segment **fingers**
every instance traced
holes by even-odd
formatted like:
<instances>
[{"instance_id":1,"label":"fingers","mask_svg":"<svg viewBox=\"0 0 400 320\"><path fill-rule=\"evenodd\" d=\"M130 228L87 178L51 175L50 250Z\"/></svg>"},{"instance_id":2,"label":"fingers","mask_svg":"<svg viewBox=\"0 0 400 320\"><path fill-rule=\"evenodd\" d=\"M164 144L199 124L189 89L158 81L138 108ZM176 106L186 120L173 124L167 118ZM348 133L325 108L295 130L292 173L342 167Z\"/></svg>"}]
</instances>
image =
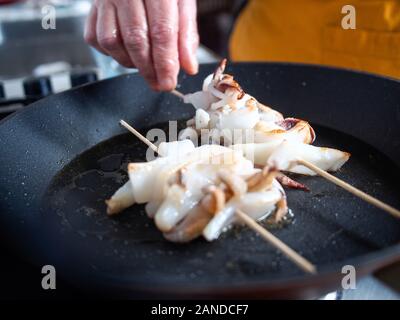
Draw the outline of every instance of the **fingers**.
<instances>
[{"instance_id":1,"label":"fingers","mask_svg":"<svg viewBox=\"0 0 400 320\"><path fill-rule=\"evenodd\" d=\"M97 41L96 27L97 21L97 7L94 5L92 5L90 12L86 21L85 27L84 36L86 42L97 50L107 55L107 54L100 46Z\"/></svg>"},{"instance_id":2,"label":"fingers","mask_svg":"<svg viewBox=\"0 0 400 320\"><path fill-rule=\"evenodd\" d=\"M177 83L177 77L179 70L178 34L179 21L177 1L163 0L146 0L145 2L149 27L151 42L151 53L156 74L159 90L169 91L175 88Z\"/></svg>"},{"instance_id":3,"label":"fingers","mask_svg":"<svg viewBox=\"0 0 400 320\"><path fill-rule=\"evenodd\" d=\"M196 20L196 0L190 0L130 0L128 1L95 1L86 22L85 33L85 39L88 43L99 51L112 57L125 67L136 67L153 89L169 91L176 87L180 64L185 71L190 74L196 74L198 67L196 56L196 50L199 43Z\"/></svg>"},{"instance_id":4,"label":"fingers","mask_svg":"<svg viewBox=\"0 0 400 320\"><path fill-rule=\"evenodd\" d=\"M119 32L119 28L117 20L116 9L110 2L102 2L97 9L97 15L96 34L98 43L102 50L114 58L117 62L125 67L134 67L134 66L127 52L126 51Z\"/></svg>"},{"instance_id":5,"label":"fingers","mask_svg":"<svg viewBox=\"0 0 400 320\"><path fill-rule=\"evenodd\" d=\"M196 6L196 0L178 0L179 12L179 56L181 67L189 74L196 74L198 71L198 64L197 60L196 53L199 43L199 37L197 27L197 22L196 17L197 13Z\"/></svg>"},{"instance_id":6,"label":"fingers","mask_svg":"<svg viewBox=\"0 0 400 320\"><path fill-rule=\"evenodd\" d=\"M117 13L119 21L120 32L126 51L130 58L137 67L140 73L146 80L153 89L158 90L157 78L153 63L150 44L148 24L147 23L145 7L142 1L135 0L133 1L121 1L117 8Z\"/></svg>"}]
</instances>

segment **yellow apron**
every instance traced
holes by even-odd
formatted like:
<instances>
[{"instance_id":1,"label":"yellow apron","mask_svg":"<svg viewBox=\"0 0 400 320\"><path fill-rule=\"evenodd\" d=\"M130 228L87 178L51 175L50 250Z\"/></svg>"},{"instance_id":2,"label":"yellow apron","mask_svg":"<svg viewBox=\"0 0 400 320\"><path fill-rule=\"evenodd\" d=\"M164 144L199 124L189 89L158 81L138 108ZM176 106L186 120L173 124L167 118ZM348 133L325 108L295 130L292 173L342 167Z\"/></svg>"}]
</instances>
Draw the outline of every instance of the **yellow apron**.
<instances>
[{"instance_id":1,"label":"yellow apron","mask_svg":"<svg viewBox=\"0 0 400 320\"><path fill-rule=\"evenodd\" d=\"M350 1L334 0L251 0L238 18L230 40L230 53L232 61L282 61L312 63L351 68L377 73L400 78L400 0L354 0ZM343 6L349 4L354 5L356 12L356 29L342 29L342 20L345 15L341 12Z\"/></svg>"}]
</instances>

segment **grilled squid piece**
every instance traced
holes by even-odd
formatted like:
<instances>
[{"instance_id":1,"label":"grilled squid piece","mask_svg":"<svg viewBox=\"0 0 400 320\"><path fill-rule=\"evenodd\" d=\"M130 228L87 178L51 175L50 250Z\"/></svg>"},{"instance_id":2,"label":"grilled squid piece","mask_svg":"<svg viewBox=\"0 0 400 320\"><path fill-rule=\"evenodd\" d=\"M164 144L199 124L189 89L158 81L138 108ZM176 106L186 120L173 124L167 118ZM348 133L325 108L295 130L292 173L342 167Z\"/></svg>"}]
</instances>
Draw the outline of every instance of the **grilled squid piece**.
<instances>
[{"instance_id":1,"label":"grilled squid piece","mask_svg":"<svg viewBox=\"0 0 400 320\"><path fill-rule=\"evenodd\" d=\"M196 205L187 213L187 217L181 222L168 232L163 234L166 239L172 242L185 243L190 241L198 237L202 234L204 228L209 222L213 215L205 209L200 205Z\"/></svg>"},{"instance_id":2,"label":"grilled squid piece","mask_svg":"<svg viewBox=\"0 0 400 320\"><path fill-rule=\"evenodd\" d=\"M208 109L211 104L217 102L218 98L214 96L209 92L205 91L199 91L194 93L185 95L184 100L185 103L189 103L193 105L195 109L201 109L205 110Z\"/></svg>"},{"instance_id":3,"label":"grilled squid piece","mask_svg":"<svg viewBox=\"0 0 400 320\"><path fill-rule=\"evenodd\" d=\"M107 214L109 215L113 215L131 206L135 203L135 199L133 194L132 187L130 181L127 181L123 186L118 189L110 199L106 200L107 208Z\"/></svg>"},{"instance_id":4,"label":"grilled squid piece","mask_svg":"<svg viewBox=\"0 0 400 320\"><path fill-rule=\"evenodd\" d=\"M235 197L228 201L225 207L213 217L204 229L202 233L205 238L209 241L217 239L220 235L228 226L236 221L235 213L237 209L241 209L254 219L256 220L260 220L272 214L276 208L276 205L282 197L281 192L276 188L271 190L259 192L251 192L246 194L239 198Z\"/></svg>"},{"instance_id":5,"label":"grilled squid piece","mask_svg":"<svg viewBox=\"0 0 400 320\"><path fill-rule=\"evenodd\" d=\"M107 206L107 213L110 215L116 214L133 205L135 202L140 203L148 202L150 196L152 180L160 168L168 162L165 159L159 158L152 162L130 164L128 167L128 172L132 174L135 173L135 182L128 181L111 196L111 198L105 201ZM195 149L195 147L190 140L184 140L182 141L177 141L165 143L166 142L161 143L158 149L160 153L176 160ZM149 207L149 215L154 215L154 208ZM136 201L134 194L138 197ZM149 175L151 171L153 175Z\"/></svg>"},{"instance_id":6,"label":"grilled squid piece","mask_svg":"<svg viewBox=\"0 0 400 320\"><path fill-rule=\"evenodd\" d=\"M278 172L275 169L266 167L263 171L257 172L246 181L247 183L248 192L236 196L232 191L232 196L223 209L217 212L204 229L203 236L210 241L217 239L224 230L233 223L241 223L236 218L235 213L237 209L240 209L250 216L253 220L261 220L274 213L277 208L276 215L276 221L278 221L287 213L286 199L285 192L279 183L275 178Z\"/></svg>"},{"instance_id":7,"label":"grilled squid piece","mask_svg":"<svg viewBox=\"0 0 400 320\"><path fill-rule=\"evenodd\" d=\"M185 217L189 210L193 208L197 204L198 200L197 196L192 195L191 192L184 187L176 184L173 184L169 189L164 200L158 209L155 215L155 222L157 227L163 232L167 232L171 230L175 225Z\"/></svg>"},{"instance_id":8,"label":"grilled squid piece","mask_svg":"<svg viewBox=\"0 0 400 320\"><path fill-rule=\"evenodd\" d=\"M305 167L296 163L297 159L303 159L326 171L336 171L342 167L345 162L349 159L351 153L349 153L334 149L303 144L299 144L288 141L284 141L278 146L270 156L266 162L270 165L276 166L279 170L288 171L295 173L307 175L316 175L316 173Z\"/></svg>"},{"instance_id":9,"label":"grilled squid piece","mask_svg":"<svg viewBox=\"0 0 400 320\"><path fill-rule=\"evenodd\" d=\"M231 75L223 74L226 64L226 59L223 59L214 73L210 75L203 81L203 90L194 93L185 95L184 100L185 103L191 103L197 111L193 128L197 130L208 127L209 129L216 128L220 129L239 128L253 128L260 119L259 108L259 104L252 96L245 94L243 90ZM279 113L264 105L260 105L266 118L283 120ZM208 114L207 118L204 112Z\"/></svg>"},{"instance_id":10,"label":"grilled squid piece","mask_svg":"<svg viewBox=\"0 0 400 320\"><path fill-rule=\"evenodd\" d=\"M309 162L326 171L336 171L341 168L344 163L349 159L350 155L349 153L330 148L318 147L303 143L299 143L292 141L282 140L284 141L273 141L265 143L239 144L230 147L237 151L242 151L245 157L254 162L255 165L263 166L266 164L277 167L279 170L308 175L315 175L314 172L302 166L296 165L296 160L300 158Z\"/></svg>"},{"instance_id":11,"label":"grilled squid piece","mask_svg":"<svg viewBox=\"0 0 400 320\"><path fill-rule=\"evenodd\" d=\"M276 122L283 121L284 119L283 115L279 112L275 110L270 107L263 104L259 102L257 102L257 107L259 108L260 112L260 119L261 121L270 122Z\"/></svg>"},{"instance_id":12,"label":"grilled squid piece","mask_svg":"<svg viewBox=\"0 0 400 320\"><path fill-rule=\"evenodd\" d=\"M284 118L281 113L257 101L254 97L245 93L239 84L234 80L233 76L223 73L226 65L226 59L223 59L215 72L207 77L204 81L202 91L197 92L185 95L184 102L192 104L196 110L196 116L188 122L188 129L180 136L185 139L191 131L199 132L202 129L209 129L209 133L205 139L210 142L218 144L223 142L226 145L240 143L251 140L257 143L267 142L284 139L296 141L304 143L312 143L315 139L315 133L311 126L306 121L293 118ZM252 138L246 135L245 130L254 130Z\"/></svg>"},{"instance_id":13,"label":"grilled squid piece","mask_svg":"<svg viewBox=\"0 0 400 320\"><path fill-rule=\"evenodd\" d=\"M204 188L204 197L198 204L187 213L186 218L167 233L164 233L164 236L167 240L175 242L188 242L198 237L202 234L203 230L215 214L223 209L226 199L225 193L222 189L212 185Z\"/></svg>"},{"instance_id":14,"label":"grilled squid piece","mask_svg":"<svg viewBox=\"0 0 400 320\"><path fill-rule=\"evenodd\" d=\"M153 219L160 206L160 202L158 201L151 201L147 203L146 203L145 207L145 211L148 217L152 219Z\"/></svg>"},{"instance_id":15,"label":"grilled squid piece","mask_svg":"<svg viewBox=\"0 0 400 320\"><path fill-rule=\"evenodd\" d=\"M253 165L250 161L226 148L214 146L204 146L197 149L203 150L206 155L207 151L214 150L224 151L226 153L214 154L209 154L210 158L204 157L198 160L194 160L191 158L180 167L178 184L168 185L168 179L162 179L158 175L156 185L152 188L159 194L164 194L161 190L157 192L158 186L160 183L166 186L168 190L165 194L165 198L155 215L155 221L158 228L164 232L168 232L180 221L185 218L189 210L193 208L201 199L203 195L202 189L214 181L221 181L234 186L236 193L245 193L247 187L245 183L240 184L240 179L235 177L235 173L240 173L245 177L254 172ZM224 158L227 154L229 156Z\"/></svg>"},{"instance_id":16,"label":"grilled squid piece","mask_svg":"<svg viewBox=\"0 0 400 320\"><path fill-rule=\"evenodd\" d=\"M162 142L159 144L158 149L158 153L164 157L178 157L182 156L191 152L196 148L191 140L181 140L183 141Z\"/></svg>"},{"instance_id":17,"label":"grilled squid piece","mask_svg":"<svg viewBox=\"0 0 400 320\"><path fill-rule=\"evenodd\" d=\"M312 127L306 121L294 118L288 118L281 121L275 122L268 122L262 121L258 122L255 128L254 139L254 143L260 143L273 141L277 140L280 141L285 140L292 141L309 144L313 143L315 139L315 133Z\"/></svg>"}]
</instances>

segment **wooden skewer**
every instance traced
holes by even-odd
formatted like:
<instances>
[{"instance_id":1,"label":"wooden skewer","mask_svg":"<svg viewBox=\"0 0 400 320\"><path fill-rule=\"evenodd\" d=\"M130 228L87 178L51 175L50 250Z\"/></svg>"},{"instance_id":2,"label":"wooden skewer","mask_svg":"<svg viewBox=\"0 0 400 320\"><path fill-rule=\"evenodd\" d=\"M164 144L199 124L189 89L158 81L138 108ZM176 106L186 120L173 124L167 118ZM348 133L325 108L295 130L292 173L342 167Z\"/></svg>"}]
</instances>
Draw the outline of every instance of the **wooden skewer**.
<instances>
[{"instance_id":1,"label":"wooden skewer","mask_svg":"<svg viewBox=\"0 0 400 320\"><path fill-rule=\"evenodd\" d=\"M351 185L321 169L313 164L309 162L302 159L297 159L297 163L302 165L306 167L333 183L337 185L356 196L369 203L387 212L397 218L400 218L400 211L381 201L373 197Z\"/></svg>"},{"instance_id":2,"label":"wooden skewer","mask_svg":"<svg viewBox=\"0 0 400 320\"><path fill-rule=\"evenodd\" d=\"M120 120L120 124L123 126L132 133L143 142L149 146L152 150L158 153L158 148L140 133L126 122L124 120Z\"/></svg>"},{"instance_id":3,"label":"wooden skewer","mask_svg":"<svg viewBox=\"0 0 400 320\"><path fill-rule=\"evenodd\" d=\"M174 89L171 91L169 92L176 96L182 99L183 101L184 97L184 94L183 94L177 90L175 89Z\"/></svg>"},{"instance_id":4,"label":"wooden skewer","mask_svg":"<svg viewBox=\"0 0 400 320\"><path fill-rule=\"evenodd\" d=\"M268 242L276 248L284 253L286 256L303 270L309 273L316 273L316 267L306 259L300 255L276 237L271 233L265 229L246 214L242 210L237 210L236 213L238 216L249 228L258 233ZM135 129L126 122L124 120L120 120L120 124L126 128L147 145L153 150L157 152L158 148L150 141L142 135Z\"/></svg>"},{"instance_id":5,"label":"wooden skewer","mask_svg":"<svg viewBox=\"0 0 400 320\"><path fill-rule=\"evenodd\" d=\"M316 273L316 267L310 262L288 246L278 238L255 221L242 211L240 209L236 209L236 214L245 224L253 230L260 234L264 239L282 252L292 261L304 271L310 273Z\"/></svg>"}]
</instances>

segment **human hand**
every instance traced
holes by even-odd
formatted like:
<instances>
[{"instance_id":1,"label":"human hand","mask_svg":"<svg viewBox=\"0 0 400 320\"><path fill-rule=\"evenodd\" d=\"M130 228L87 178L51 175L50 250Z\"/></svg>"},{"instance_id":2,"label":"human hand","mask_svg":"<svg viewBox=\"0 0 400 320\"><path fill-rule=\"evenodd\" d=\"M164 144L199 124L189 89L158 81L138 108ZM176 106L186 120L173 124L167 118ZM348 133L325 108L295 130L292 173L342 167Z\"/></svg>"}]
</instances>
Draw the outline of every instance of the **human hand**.
<instances>
[{"instance_id":1,"label":"human hand","mask_svg":"<svg viewBox=\"0 0 400 320\"><path fill-rule=\"evenodd\" d=\"M199 41L196 18L196 0L94 0L85 28L85 39L88 43L99 51L112 57L124 67L136 68L154 90L169 91L175 88L177 83L177 76L181 66L188 74L195 74L198 70L196 51Z\"/></svg>"}]
</instances>

